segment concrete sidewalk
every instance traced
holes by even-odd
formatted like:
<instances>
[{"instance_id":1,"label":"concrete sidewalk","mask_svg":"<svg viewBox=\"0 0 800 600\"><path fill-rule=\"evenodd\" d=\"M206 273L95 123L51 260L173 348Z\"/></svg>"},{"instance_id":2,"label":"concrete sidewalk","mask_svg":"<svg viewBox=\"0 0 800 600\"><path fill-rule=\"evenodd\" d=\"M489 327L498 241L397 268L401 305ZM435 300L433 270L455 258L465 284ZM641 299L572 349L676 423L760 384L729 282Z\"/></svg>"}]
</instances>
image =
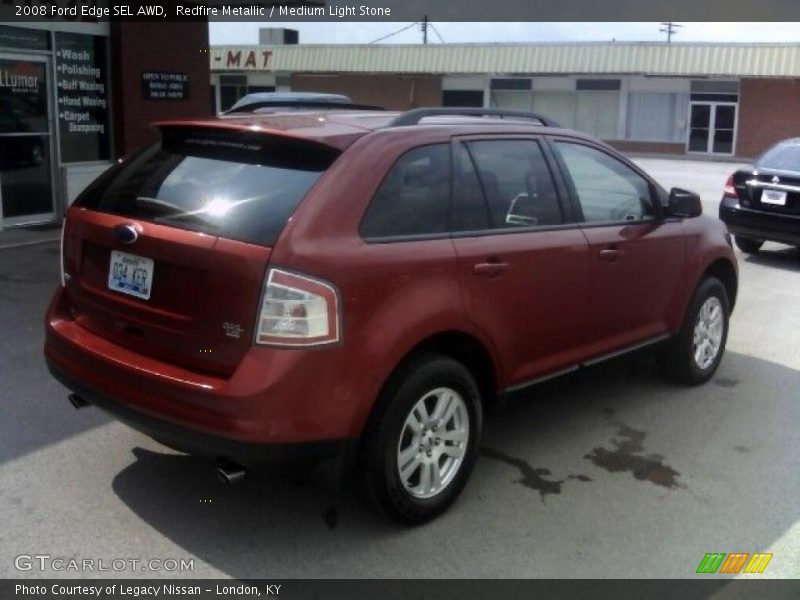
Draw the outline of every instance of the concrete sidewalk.
<instances>
[{"instance_id":1,"label":"concrete sidewalk","mask_svg":"<svg viewBox=\"0 0 800 600\"><path fill-rule=\"evenodd\" d=\"M28 246L32 246L46 243L59 242L61 233L61 224L48 224L25 227L15 227L3 229L0 233L0 251L8 249Z\"/></svg>"}]
</instances>

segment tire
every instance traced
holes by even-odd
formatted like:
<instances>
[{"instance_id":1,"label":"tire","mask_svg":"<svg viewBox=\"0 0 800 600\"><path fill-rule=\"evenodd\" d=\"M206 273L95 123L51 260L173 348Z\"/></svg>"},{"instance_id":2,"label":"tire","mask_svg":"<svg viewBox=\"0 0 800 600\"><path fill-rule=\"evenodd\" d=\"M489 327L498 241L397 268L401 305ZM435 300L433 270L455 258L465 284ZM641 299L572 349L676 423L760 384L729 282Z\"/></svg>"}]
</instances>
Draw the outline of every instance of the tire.
<instances>
[{"instance_id":1,"label":"tire","mask_svg":"<svg viewBox=\"0 0 800 600\"><path fill-rule=\"evenodd\" d=\"M718 367L725 350L729 325L730 303L726 289L720 280L714 277L707 277L699 283L689 304L682 327L675 338L665 346L659 356L659 362L665 375L678 382L688 385L698 385L706 382L713 376Z\"/></svg>"},{"instance_id":2,"label":"tire","mask_svg":"<svg viewBox=\"0 0 800 600\"><path fill-rule=\"evenodd\" d=\"M431 520L445 511L456 499L465 486L477 457L482 428L482 409L479 389L473 377L462 364L446 356L430 353L421 353L402 364L391 377L380 396L361 442L356 464L358 481L367 502L396 521L405 524L419 524ZM445 421L435 420L438 409L445 414ZM434 473L439 475L441 486L437 489ZM405 477L401 472L400 463L406 465Z\"/></svg>"},{"instance_id":3,"label":"tire","mask_svg":"<svg viewBox=\"0 0 800 600\"><path fill-rule=\"evenodd\" d=\"M756 253L762 246L764 242L763 240L757 240L750 238L736 235L734 239L736 245L742 252L749 253Z\"/></svg>"}]
</instances>

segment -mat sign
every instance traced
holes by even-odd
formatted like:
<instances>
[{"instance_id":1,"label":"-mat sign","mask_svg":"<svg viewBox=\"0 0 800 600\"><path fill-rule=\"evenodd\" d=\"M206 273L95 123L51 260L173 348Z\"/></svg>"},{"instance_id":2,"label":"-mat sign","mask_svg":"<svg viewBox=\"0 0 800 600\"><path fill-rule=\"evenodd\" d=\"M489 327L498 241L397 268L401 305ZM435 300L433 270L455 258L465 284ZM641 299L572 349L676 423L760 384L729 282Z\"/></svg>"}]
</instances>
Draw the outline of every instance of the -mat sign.
<instances>
[{"instance_id":1,"label":"-mat sign","mask_svg":"<svg viewBox=\"0 0 800 600\"><path fill-rule=\"evenodd\" d=\"M142 81L144 98L151 100L185 100L189 98L189 75L184 73L154 72L142 72Z\"/></svg>"}]
</instances>

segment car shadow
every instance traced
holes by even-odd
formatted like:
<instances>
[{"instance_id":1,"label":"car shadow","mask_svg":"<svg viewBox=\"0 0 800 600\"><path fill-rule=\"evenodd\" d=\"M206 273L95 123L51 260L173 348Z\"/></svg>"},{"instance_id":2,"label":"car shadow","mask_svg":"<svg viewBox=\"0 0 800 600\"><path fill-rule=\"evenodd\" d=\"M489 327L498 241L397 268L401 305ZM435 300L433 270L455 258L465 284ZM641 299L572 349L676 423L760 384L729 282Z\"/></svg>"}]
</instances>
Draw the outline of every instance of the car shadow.
<instances>
[{"instance_id":1,"label":"car shadow","mask_svg":"<svg viewBox=\"0 0 800 600\"><path fill-rule=\"evenodd\" d=\"M257 469L238 485L226 486L217 480L208 461L168 451L134 448L136 460L116 475L112 484L114 493L143 521L197 558L229 576L243 578L280 574L291 576L403 577L400 563L421 559L415 545L428 543L430 536L461 532L453 544L465 544L464 535L479 546L487 528L504 528L502 514L525 502L527 518L519 526L538 528L552 511L575 503L597 513L597 536L619 503L638 503L629 497L631 486L659 498L676 506L692 501L705 516L675 527L685 530L678 543L699 560L704 552L726 550L718 546L730 534L732 540L766 539L769 543L783 535L795 520L776 513L766 517L757 498L761 490L790 495L792 483L770 471L773 457L781 455L795 434L754 417L752 422L771 428L767 450L756 431L745 435L729 415L739 412L746 421L754 413L785 412L786 396L781 390L800 389L800 371L729 351L718 374L707 385L688 389L659 379L652 357L646 354L617 360L517 393L486 422L482 456L460 501L433 524L406 529L364 509L351 491L343 459L331 459L316 465L265 465ZM688 461L675 446L664 455L663 429L685 432L686 443L704 448L702 457ZM722 474L708 475L709 459L718 453L724 456L721 471L752 493L722 494L716 485ZM780 382L759 396L756 408L748 394L734 390L752 380ZM764 463L730 475L725 465L737 461L748 464L760 456ZM496 568L476 557L472 576L483 576ZM397 563L377 562L382 552L396 556ZM431 577L438 567L431 565L414 576ZM662 572L643 569L639 576L663 576ZM734 536L727 515L737 514ZM340 567L343 555L350 566L345 574ZM352 572L354 555L362 571ZM692 575L696 565L688 565L684 576ZM646 529L627 534L647 537ZM570 551L591 552L579 544ZM583 534L593 540L591 528ZM725 504L724 512L712 507ZM532 564L530 577L538 572Z\"/></svg>"},{"instance_id":2,"label":"car shadow","mask_svg":"<svg viewBox=\"0 0 800 600\"><path fill-rule=\"evenodd\" d=\"M775 244L769 244L756 253L746 254L741 255L744 261L751 264L763 266L795 272L800 272L800 249L794 247Z\"/></svg>"}]
</instances>

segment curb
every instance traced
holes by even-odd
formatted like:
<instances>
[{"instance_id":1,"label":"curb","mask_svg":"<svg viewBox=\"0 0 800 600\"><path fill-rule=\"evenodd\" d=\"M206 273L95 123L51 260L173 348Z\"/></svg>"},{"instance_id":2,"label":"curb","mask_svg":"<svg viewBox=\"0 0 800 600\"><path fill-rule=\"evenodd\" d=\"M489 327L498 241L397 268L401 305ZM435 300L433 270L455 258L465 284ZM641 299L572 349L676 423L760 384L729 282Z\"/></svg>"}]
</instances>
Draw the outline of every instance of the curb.
<instances>
[{"instance_id":1,"label":"curb","mask_svg":"<svg viewBox=\"0 0 800 600\"><path fill-rule=\"evenodd\" d=\"M56 242L60 242L60 234L58 237L29 241L25 242L13 243L5 245L0 245L0 251L13 249L33 246L46 244Z\"/></svg>"}]
</instances>

